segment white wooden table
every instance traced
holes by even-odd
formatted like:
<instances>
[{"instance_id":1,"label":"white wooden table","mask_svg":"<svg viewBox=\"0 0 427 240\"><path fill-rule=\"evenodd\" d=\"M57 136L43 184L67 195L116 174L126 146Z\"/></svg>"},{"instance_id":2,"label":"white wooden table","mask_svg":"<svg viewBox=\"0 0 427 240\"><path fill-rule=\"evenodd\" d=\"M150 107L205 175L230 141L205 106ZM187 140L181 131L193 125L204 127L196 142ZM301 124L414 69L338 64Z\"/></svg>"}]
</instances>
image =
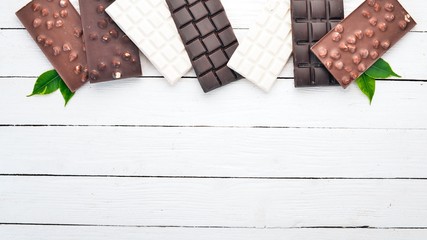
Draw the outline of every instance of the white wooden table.
<instances>
[{"instance_id":1,"label":"white wooden table","mask_svg":"<svg viewBox=\"0 0 427 240\"><path fill-rule=\"evenodd\" d=\"M189 239L274 240L279 239L418 240L427 238L427 19L427 1L400 0L418 22L417 27L391 50L384 57L403 78L377 82L377 92L372 107L355 85L346 90L337 87L294 89L293 84L292 63L288 64L270 94L265 94L247 81L243 80L208 94L203 94L192 72L172 88L147 61L144 65L145 77L82 87L65 109L59 93L50 96L26 98L37 76L51 66L13 14L28 0L2 1L0 30L0 240L64 239L77 240ZM264 0L222 0L239 38L243 37ZM363 0L345 0L346 15Z\"/></svg>"}]
</instances>

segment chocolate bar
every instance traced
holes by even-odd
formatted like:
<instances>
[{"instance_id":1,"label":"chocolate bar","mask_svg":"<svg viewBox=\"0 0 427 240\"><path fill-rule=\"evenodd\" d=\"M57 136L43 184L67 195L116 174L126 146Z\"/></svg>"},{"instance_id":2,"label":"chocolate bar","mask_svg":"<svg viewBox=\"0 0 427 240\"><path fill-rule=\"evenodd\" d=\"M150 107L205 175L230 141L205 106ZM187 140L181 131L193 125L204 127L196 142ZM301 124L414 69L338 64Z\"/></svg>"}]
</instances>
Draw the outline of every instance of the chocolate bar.
<instances>
[{"instance_id":1,"label":"chocolate bar","mask_svg":"<svg viewBox=\"0 0 427 240\"><path fill-rule=\"evenodd\" d=\"M288 0L270 0L263 9L254 26L250 28L246 37L240 44L229 61L228 66L265 91L268 92L276 81L279 75L283 69L292 52L291 20Z\"/></svg>"},{"instance_id":2,"label":"chocolate bar","mask_svg":"<svg viewBox=\"0 0 427 240\"><path fill-rule=\"evenodd\" d=\"M84 45L82 37L82 28L80 16L68 0L53 0L49 1L43 0L33 0L16 13L17 16L61 77L71 91L75 91L87 81L86 53L84 51Z\"/></svg>"},{"instance_id":3,"label":"chocolate bar","mask_svg":"<svg viewBox=\"0 0 427 240\"><path fill-rule=\"evenodd\" d=\"M291 0L292 22L293 44L294 77L295 87L324 86L336 85L338 84L319 60L310 50L311 47L344 18L343 0Z\"/></svg>"},{"instance_id":4,"label":"chocolate bar","mask_svg":"<svg viewBox=\"0 0 427 240\"><path fill-rule=\"evenodd\" d=\"M242 77L226 66L228 62L238 45L238 42L220 0L166 0L173 19L195 70L196 74L204 92L208 92L237 80Z\"/></svg>"},{"instance_id":5,"label":"chocolate bar","mask_svg":"<svg viewBox=\"0 0 427 240\"><path fill-rule=\"evenodd\" d=\"M417 24L397 0L366 0L353 12L315 45L311 49L344 88L348 86L352 81L356 79L375 63L381 56Z\"/></svg>"},{"instance_id":6,"label":"chocolate bar","mask_svg":"<svg viewBox=\"0 0 427 240\"><path fill-rule=\"evenodd\" d=\"M165 78L171 84L175 83L185 74L191 69L191 63L183 45L168 8L164 0L117 0L106 9L107 12L111 17L121 28L138 47L156 68Z\"/></svg>"},{"instance_id":7,"label":"chocolate bar","mask_svg":"<svg viewBox=\"0 0 427 240\"><path fill-rule=\"evenodd\" d=\"M95 1L83 0L79 0L80 10L82 18L84 37L86 46L89 74L89 78L92 83L114 80L133 77L141 76L142 74L140 59L138 49L131 41L107 14L104 10L114 1L108 0L99 0Z\"/></svg>"}]
</instances>

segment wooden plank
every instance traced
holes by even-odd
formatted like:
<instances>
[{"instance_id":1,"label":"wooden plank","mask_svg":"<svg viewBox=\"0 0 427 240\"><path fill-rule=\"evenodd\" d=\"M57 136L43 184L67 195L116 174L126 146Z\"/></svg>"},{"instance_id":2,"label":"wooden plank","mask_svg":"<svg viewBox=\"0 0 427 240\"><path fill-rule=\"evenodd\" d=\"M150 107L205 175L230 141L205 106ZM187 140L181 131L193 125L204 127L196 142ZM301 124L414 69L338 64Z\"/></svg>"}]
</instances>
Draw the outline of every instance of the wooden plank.
<instances>
[{"instance_id":1,"label":"wooden plank","mask_svg":"<svg viewBox=\"0 0 427 240\"><path fill-rule=\"evenodd\" d=\"M14 56L0 59L0 76L38 76L44 71L52 68L50 64L27 33L23 30L0 30L0 52L6 56ZM418 43L427 41L427 33L415 32L411 32L391 49L383 58L387 60L392 65L394 70L406 79L412 79L425 80L426 76L421 69L427 69L427 48L420 48ZM160 76L158 72L144 56L143 61L143 68L144 76ZM291 59L280 75L282 77L293 77L293 65ZM238 39L242 39L246 34L247 30L240 29L235 31ZM194 70L185 75L188 77L195 77ZM119 85L120 81L115 84Z\"/></svg>"},{"instance_id":2,"label":"wooden plank","mask_svg":"<svg viewBox=\"0 0 427 240\"><path fill-rule=\"evenodd\" d=\"M292 177L339 178L427 178L427 131L415 130L361 130L339 129L282 129L224 128L137 128L107 127L8 127L0 129L0 174L43 174L66 175L114 175L137 176L196 176L219 177L275 177L288 178Z\"/></svg>"},{"instance_id":3,"label":"wooden plank","mask_svg":"<svg viewBox=\"0 0 427 240\"><path fill-rule=\"evenodd\" d=\"M425 129L427 125L427 85L422 82L395 82L381 81L377 83L377 92L372 107L368 103L366 98L354 84L347 91L337 87L295 89L291 80L280 80L270 94L265 94L247 81L241 81L209 94L204 95L195 79L185 79L173 87L169 86L166 82L158 79L123 80L119 83L109 83L84 86L65 109L59 93L50 96L26 98L25 95L31 92L35 79L0 79L0 89L7 89L0 97L0 113L0 124L72 124L95 125L179 125L192 126L197 125L220 126L259 126L349 128L390 128Z\"/></svg>"},{"instance_id":4,"label":"wooden plank","mask_svg":"<svg viewBox=\"0 0 427 240\"><path fill-rule=\"evenodd\" d=\"M231 179L190 179L174 178L170 179L148 178L81 178L59 177L0 177L0 223L40 223L73 224L129 225L170 226L190 226L267 227L336 226L403 227L427 227L427 181L411 180L275 180Z\"/></svg>"},{"instance_id":5,"label":"wooden plank","mask_svg":"<svg viewBox=\"0 0 427 240\"><path fill-rule=\"evenodd\" d=\"M249 28L252 24L253 20L259 13L259 9L262 7L266 0L245 0L244 11L242 11L242 5L240 0L222 0L223 4L227 11L230 21L235 28ZM18 28L22 27L18 20L14 14L16 11L28 2L28 0L15 0L13 1L4 1L3 6L0 10L0 16L3 16L0 20L0 28ZM413 0L402 0L400 1L418 23L414 31L426 31L427 21L424 11L426 3ZM345 13L347 15L357 7L361 2L361 0L344 0ZM71 0L71 2L78 6L77 0Z\"/></svg>"},{"instance_id":6,"label":"wooden plank","mask_svg":"<svg viewBox=\"0 0 427 240\"><path fill-rule=\"evenodd\" d=\"M220 239L235 240L283 240L287 239L298 240L316 239L319 240L334 240L338 239L355 240L376 240L380 239L395 240L414 240L425 239L427 236L427 230L417 229L406 230L398 229L236 229L182 228L143 228L121 227L117 228L113 227L72 227L50 226L0 226L0 233L3 238L9 240L32 240L36 239L51 240L98 240L115 239L138 240L142 239L147 240L162 240L166 239L181 240L216 240Z\"/></svg>"}]
</instances>

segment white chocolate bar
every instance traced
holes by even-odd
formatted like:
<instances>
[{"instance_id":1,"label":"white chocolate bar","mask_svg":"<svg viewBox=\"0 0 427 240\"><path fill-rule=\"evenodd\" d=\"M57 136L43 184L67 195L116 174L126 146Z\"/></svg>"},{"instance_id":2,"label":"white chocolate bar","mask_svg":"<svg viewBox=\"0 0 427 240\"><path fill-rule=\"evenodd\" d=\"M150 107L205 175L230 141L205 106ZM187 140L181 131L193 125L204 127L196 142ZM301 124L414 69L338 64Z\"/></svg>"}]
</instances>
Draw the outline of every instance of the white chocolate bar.
<instances>
[{"instance_id":1,"label":"white chocolate bar","mask_svg":"<svg viewBox=\"0 0 427 240\"><path fill-rule=\"evenodd\" d=\"M276 81L287 62L292 52L291 16L289 4L289 0L270 0L263 9L261 14L253 27L249 30L248 34L240 44L231 58L227 65L232 69L237 72L256 85L265 91L268 92Z\"/></svg>"},{"instance_id":2,"label":"white chocolate bar","mask_svg":"<svg viewBox=\"0 0 427 240\"><path fill-rule=\"evenodd\" d=\"M107 13L138 47L163 76L167 79L170 84L176 83L180 78L190 70L192 65L186 52L167 5L164 0L117 0L106 9Z\"/></svg>"}]
</instances>

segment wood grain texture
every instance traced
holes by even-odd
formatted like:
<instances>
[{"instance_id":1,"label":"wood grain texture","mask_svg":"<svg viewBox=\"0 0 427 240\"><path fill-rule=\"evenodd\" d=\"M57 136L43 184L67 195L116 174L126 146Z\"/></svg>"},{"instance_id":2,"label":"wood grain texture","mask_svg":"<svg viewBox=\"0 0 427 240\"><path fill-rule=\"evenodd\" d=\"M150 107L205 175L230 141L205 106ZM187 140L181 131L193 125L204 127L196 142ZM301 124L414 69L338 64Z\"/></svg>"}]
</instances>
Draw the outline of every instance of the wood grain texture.
<instances>
[{"instance_id":1,"label":"wood grain texture","mask_svg":"<svg viewBox=\"0 0 427 240\"><path fill-rule=\"evenodd\" d=\"M206 228L202 229L194 228L151 228L115 227L73 227L47 226L0 226L0 232L4 239L25 240L43 239L44 240L96 240L115 239L138 240L142 239L147 240L163 240L167 239L180 240L216 240L220 239L235 240L305 240L309 239L324 240L335 240L339 239L354 240L376 240L380 239L395 240L419 240L425 238L427 230L365 229L210 229Z\"/></svg>"},{"instance_id":2,"label":"wood grain texture","mask_svg":"<svg viewBox=\"0 0 427 240\"><path fill-rule=\"evenodd\" d=\"M9 223L102 224L100 225L187 226L268 227L336 226L405 227L427 227L427 181L423 180L287 180L233 179L198 179L124 178L9 177L0 177L1 196L0 201L0 222Z\"/></svg>"},{"instance_id":3,"label":"wood grain texture","mask_svg":"<svg viewBox=\"0 0 427 240\"><path fill-rule=\"evenodd\" d=\"M0 124L25 124L108 125L154 125L193 126L197 125L222 126L308 127L335 128L380 128L427 129L427 85L422 82L400 82L378 81L374 104L370 106L368 100L354 84L346 90L336 87L294 89L292 80L280 80L270 94L265 94L249 82L239 81L210 94L203 94L196 80L192 79L183 80L173 87L169 86L167 82L155 79L124 80L119 83L110 83L86 86L79 90L67 107L63 108L63 103L58 94L50 96L26 98L25 95L31 91L34 82L33 78L25 79L6 78L0 80L0 88L9 90L0 95L0 102L8 104L0 104Z\"/></svg>"},{"instance_id":4,"label":"wood grain texture","mask_svg":"<svg viewBox=\"0 0 427 240\"><path fill-rule=\"evenodd\" d=\"M14 13L29 0L4 1L0 13L0 89L4 89L0 95L0 238L5 240L60 239L73 240L156 239L228 239L232 240L279 239L417 240L427 238L427 87L427 49L423 45L427 39L427 1L400 0L419 24L384 57L403 78L398 80L377 82L377 92L372 107L354 84L347 91L337 87L297 89L293 87L292 62L288 63L270 94L265 94L247 81L243 80L209 94L203 94L192 70L174 87L170 86L144 57L144 77L82 87L65 109L59 94L43 97L25 98L32 89L36 76L52 67L25 31ZM222 0L238 38L243 39L265 0ZM363 0L344 0L346 15Z\"/></svg>"},{"instance_id":5,"label":"wood grain texture","mask_svg":"<svg viewBox=\"0 0 427 240\"><path fill-rule=\"evenodd\" d=\"M286 129L222 128L156 128L88 127L9 127L0 129L0 174L28 174L130 176L239 177L288 178L292 177L305 178L427 178L427 147L427 135L425 130L374 130L352 129Z\"/></svg>"}]
</instances>

